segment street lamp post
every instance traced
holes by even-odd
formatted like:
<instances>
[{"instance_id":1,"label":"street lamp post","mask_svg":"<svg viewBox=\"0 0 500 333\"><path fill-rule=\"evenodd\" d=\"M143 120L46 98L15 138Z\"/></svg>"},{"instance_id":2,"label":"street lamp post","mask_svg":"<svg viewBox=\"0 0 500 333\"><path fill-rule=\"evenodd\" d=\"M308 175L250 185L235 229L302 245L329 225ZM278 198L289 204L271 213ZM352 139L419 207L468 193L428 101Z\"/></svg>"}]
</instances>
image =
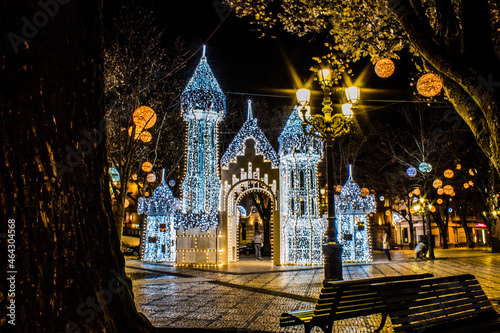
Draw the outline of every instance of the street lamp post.
<instances>
[{"instance_id":1,"label":"street lamp post","mask_svg":"<svg viewBox=\"0 0 500 333\"><path fill-rule=\"evenodd\" d=\"M310 99L310 91L304 88L297 91L298 109L299 115L302 121L303 130L305 134L322 138L325 144L327 187L327 199L328 203L327 210L328 217L327 218L328 223L324 238L324 242L322 246L323 251L325 280L343 280L342 269L342 253L343 249L338 240L336 225L334 193L335 189L333 174L334 167L333 162L333 144L334 140L349 131L349 127L353 114L352 109L352 105L358 103L360 94L359 88L355 87L350 87L345 90L346 96L349 103L342 105L343 114L337 113L333 114L332 102L330 96L334 90L332 86L331 73L328 69L321 69L319 72L319 82L324 93L322 105L322 109L323 115L311 115L309 103Z\"/></svg>"}]
</instances>

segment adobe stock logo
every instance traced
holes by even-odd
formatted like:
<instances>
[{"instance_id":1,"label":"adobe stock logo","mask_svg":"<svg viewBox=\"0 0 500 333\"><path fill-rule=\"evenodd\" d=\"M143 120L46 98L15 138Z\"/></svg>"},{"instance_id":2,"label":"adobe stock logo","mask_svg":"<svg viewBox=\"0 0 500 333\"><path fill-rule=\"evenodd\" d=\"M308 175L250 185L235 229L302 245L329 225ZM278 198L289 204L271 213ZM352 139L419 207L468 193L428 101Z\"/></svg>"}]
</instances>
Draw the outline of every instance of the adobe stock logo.
<instances>
[{"instance_id":1,"label":"adobe stock logo","mask_svg":"<svg viewBox=\"0 0 500 333\"><path fill-rule=\"evenodd\" d=\"M35 37L38 33L39 29L45 27L49 22L49 17L52 18L58 14L60 5L64 5L70 2L70 0L41 0L36 3L42 8L34 14L31 21L24 15L21 19L23 24L21 28L20 35L13 32L8 33L7 37L13 48L16 54L19 52L19 46L25 43L30 39Z\"/></svg>"}]
</instances>

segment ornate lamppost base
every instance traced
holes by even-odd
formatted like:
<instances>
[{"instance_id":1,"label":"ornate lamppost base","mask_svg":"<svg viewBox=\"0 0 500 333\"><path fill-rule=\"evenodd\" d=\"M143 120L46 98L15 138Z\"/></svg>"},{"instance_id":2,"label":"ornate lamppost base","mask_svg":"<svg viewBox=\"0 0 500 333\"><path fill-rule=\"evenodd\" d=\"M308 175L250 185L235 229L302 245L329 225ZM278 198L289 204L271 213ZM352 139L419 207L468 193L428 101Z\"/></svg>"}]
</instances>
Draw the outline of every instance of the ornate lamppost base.
<instances>
[{"instance_id":1,"label":"ornate lamppost base","mask_svg":"<svg viewBox=\"0 0 500 333\"><path fill-rule=\"evenodd\" d=\"M324 265L324 280L343 280L342 265L342 254L343 248L341 244L335 243L324 243L322 246L323 251Z\"/></svg>"}]
</instances>

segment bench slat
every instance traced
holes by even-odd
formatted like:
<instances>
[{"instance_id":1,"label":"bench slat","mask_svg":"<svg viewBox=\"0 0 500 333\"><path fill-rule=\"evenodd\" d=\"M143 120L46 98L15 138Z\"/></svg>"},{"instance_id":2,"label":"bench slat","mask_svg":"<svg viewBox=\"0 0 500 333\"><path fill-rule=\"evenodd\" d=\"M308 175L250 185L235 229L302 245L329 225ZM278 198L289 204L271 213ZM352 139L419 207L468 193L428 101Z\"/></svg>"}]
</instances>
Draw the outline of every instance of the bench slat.
<instances>
[{"instance_id":1,"label":"bench slat","mask_svg":"<svg viewBox=\"0 0 500 333\"><path fill-rule=\"evenodd\" d=\"M401 316L405 316L419 312L425 311L427 310L423 307L417 309L415 308L408 309L408 307L405 308L407 309L395 311L391 311L391 314L398 317ZM484 306L482 302L485 301L487 302L486 305L490 304L489 301L486 296L485 296L480 299L475 299L474 301L478 303L473 303L479 308ZM470 300L466 299L463 299L458 301L454 302L454 305L457 306L470 303ZM448 305L447 303L447 307L451 307Z\"/></svg>"}]
</instances>

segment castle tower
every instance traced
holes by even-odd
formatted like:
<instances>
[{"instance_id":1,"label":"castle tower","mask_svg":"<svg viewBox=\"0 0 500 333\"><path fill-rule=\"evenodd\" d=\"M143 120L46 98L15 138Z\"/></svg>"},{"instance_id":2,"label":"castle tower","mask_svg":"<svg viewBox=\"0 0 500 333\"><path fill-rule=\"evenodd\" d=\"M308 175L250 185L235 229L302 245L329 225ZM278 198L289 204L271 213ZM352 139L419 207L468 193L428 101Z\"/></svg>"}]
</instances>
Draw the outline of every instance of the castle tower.
<instances>
[{"instance_id":1,"label":"castle tower","mask_svg":"<svg viewBox=\"0 0 500 333\"><path fill-rule=\"evenodd\" d=\"M225 114L225 97L214 75L207 62L204 48L202 57L193 75L181 96L181 106L183 119L187 124L186 149L185 177L181 187L182 193L182 212L185 216L183 223L185 227L198 227L204 230L217 226L218 222L217 214L219 201L220 183L218 165L218 124L223 118Z\"/></svg>"},{"instance_id":2,"label":"castle tower","mask_svg":"<svg viewBox=\"0 0 500 333\"><path fill-rule=\"evenodd\" d=\"M349 172L348 179L335 199L336 225L339 242L343 245L342 262L372 262L371 243L368 216L370 213L375 212L375 199L373 194L363 193L361 189L352 177L352 168L349 164Z\"/></svg>"},{"instance_id":3,"label":"castle tower","mask_svg":"<svg viewBox=\"0 0 500 333\"><path fill-rule=\"evenodd\" d=\"M310 136L304 134L296 108L294 108L279 138L280 173L281 221L282 230L281 237L281 264L322 264L322 250L321 246L323 234L326 227L326 221L319 214L319 194L317 177L318 171L317 167L322 158L323 144L321 139Z\"/></svg>"},{"instance_id":4,"label":"castle tower","mask_svg":"<svg viewBox=\"0 0 500 333\"><path fill-rule=\"evenodd\" d=\"M179 228L177 232L177 240L176 263L182 266L217 265L217 234L216 228L219 222L218 213L220 189L218 145L218 125L225 115L225 97L206 59L204 46L202 57L194 73L181 96L181 110L183 118L187 125L186 143L185 177L181 186L182 197L180 210L176 212L176 221Z\"/></svg>"}]
</instances>

